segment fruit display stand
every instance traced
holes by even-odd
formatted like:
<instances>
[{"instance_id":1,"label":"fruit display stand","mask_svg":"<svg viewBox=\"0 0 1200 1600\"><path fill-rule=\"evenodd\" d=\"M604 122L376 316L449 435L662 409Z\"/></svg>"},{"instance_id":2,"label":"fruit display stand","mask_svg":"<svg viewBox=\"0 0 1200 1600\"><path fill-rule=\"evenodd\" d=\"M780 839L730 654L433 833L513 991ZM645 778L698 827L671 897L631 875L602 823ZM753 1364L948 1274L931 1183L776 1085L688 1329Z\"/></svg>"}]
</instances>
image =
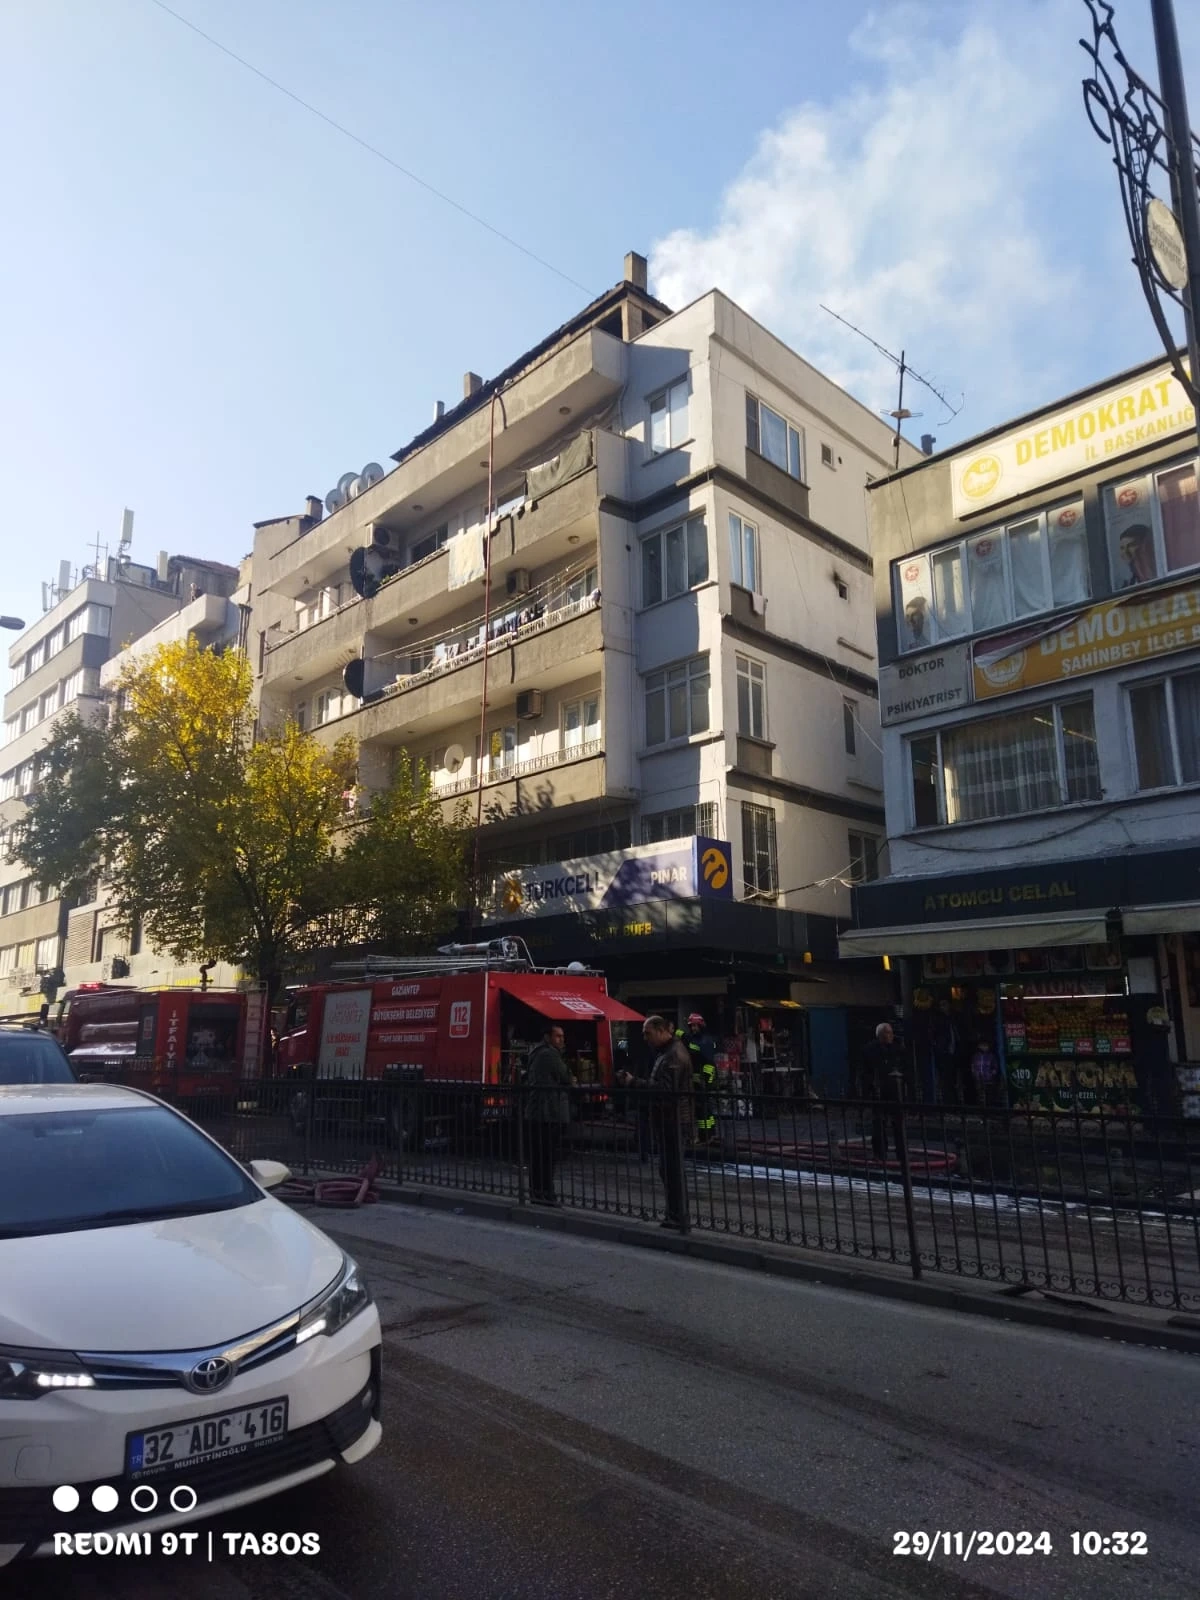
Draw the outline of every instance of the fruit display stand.
<instances>
[{"instance_id":1,"label":"fruit display stand","mask_svg":"<svg viewBox=\"0 0 1200 1600\"><path fill-rule=\"evenodd\" d=\"M1030 995L1017 986L1005 989L1002 1000L1002 1023L1010 1105L1020 1109L1097 1114L1138 1115L1138 1083L1134 1067L1128 1003L1122 994L1096 994Z\"/></svg>"}]
</instances>

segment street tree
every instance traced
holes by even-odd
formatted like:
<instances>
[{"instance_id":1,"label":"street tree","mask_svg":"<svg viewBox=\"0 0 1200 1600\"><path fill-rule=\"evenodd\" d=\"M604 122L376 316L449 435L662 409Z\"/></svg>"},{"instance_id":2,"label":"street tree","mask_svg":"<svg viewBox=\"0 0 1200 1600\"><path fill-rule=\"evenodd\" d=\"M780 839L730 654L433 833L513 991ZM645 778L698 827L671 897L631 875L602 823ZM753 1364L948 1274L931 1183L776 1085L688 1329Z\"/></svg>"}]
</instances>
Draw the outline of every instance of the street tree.
<instances>
[{"instance_id":1,"label":"street tree","mask_svg":"<svg viewBox=\"0 0 1200 1600\"><path fill-rule=\"evenodd\" d=\"M274 993L296 953L312 948L315 931L362 911L371 927L387 925L379 894L380 874L387 852L367 843L376 814L347 831L344 796L354 783L355 749L348 738L327 749L291 722L256 735L250 669L241 653L204 650L193 640L161 646L123 673L104 725L66 718L42 753L40 778L13 847L40 884L76 897L102 878L123 921L139 919L149 940L177 961L240 962ZM455 835L420 804L406 833L399 824L412 810L412 787L406 778L394 798L387 792L377 804L382 829L402 833L407 849L404 879L410 901L404 913L417 937L419 915L458 893L454 871Z\"/></svg>"}]
</instances>

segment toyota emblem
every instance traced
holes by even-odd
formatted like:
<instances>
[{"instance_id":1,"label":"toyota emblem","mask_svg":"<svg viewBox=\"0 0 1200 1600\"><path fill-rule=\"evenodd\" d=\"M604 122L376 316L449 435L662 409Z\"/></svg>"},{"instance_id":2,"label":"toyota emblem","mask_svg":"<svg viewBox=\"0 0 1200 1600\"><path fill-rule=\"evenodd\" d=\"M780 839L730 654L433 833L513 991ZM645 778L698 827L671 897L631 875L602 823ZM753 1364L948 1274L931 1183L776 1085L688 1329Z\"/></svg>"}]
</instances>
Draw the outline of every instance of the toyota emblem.
<instances>
[{"instance_id":1,"label":"toyota emblem","mask_svg":"<svg viewBox=\"0 0 1200 1600\"><path fill-rule=\"evenodd\" d=\"M209 1358L195 1366L187 1376L187 1384L194 1392L205 1394L212 1393L224 1387L234 1376L234 1362L222 1357Z\"/></svg>"}]
</instances>

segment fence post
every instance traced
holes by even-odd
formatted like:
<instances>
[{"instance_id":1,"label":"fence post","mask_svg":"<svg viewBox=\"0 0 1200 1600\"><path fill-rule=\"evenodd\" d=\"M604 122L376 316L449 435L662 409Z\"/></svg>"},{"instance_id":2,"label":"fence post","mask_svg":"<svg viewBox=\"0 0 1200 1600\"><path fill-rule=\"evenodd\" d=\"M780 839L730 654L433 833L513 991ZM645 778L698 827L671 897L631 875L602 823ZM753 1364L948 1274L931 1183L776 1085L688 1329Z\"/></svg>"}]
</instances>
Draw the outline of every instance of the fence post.
<instances>
[{"instance_id":1,"label":"fence post","mask_svg":"<svg viewBox=\"0 0 1200 1600\"><path fill-rule=\"evenodd\" d=\"M311 1158L315 1111L315 1067L313 1067L313 1076L308 1079L308 1088L304 1136L303 1169L305 1176L309 1175L311 1168Z\"/></svg>"},{"instance_id":2,"label":"fence post","mask_svg":"<svg viewBox=\"0 0 1200 1600\"><path fill-rule=\"evenodd\" d=\"M673 1142L675 1172L678 1178L678 1193L679 1229L682 1236L690 1233L690 1204L684 1168L684 1156L682 1136L682 1124L683 1094L693 1097L690 1086L681 1093L676 1089L671 1100L671 1127L669 1135Z\"/></svg>"},{"instance_id":3,"label":"fence post","mask_svg":"<svg viewBox=\"0 0 1200 1600\"><path fill-rule=\"evenodd\" d=\"M906 1226L909 1241L911 1274L914 1279L920 1279L922 1274L915 1220L915 1210L904 1113L903 1077L899 1074L894 1074L896 1103L894 1113L894 1127L898 1157L900 1165L902 1189Z\"/></svg>"},{"instance_id":4,"label":"fence post","mask_svg":"<svg viewBox=\"0 0 1200 1600\"><path fill-rule=\"evenodd\" d=\"M516 1152L518 1195L518 1204L524 1207L527 1203L527 1194L525 1168L524 1137L524 1108L521 1100L522 1086L514 1083L513 1088L516 1128Z\"/></svg>"}]
</instances>

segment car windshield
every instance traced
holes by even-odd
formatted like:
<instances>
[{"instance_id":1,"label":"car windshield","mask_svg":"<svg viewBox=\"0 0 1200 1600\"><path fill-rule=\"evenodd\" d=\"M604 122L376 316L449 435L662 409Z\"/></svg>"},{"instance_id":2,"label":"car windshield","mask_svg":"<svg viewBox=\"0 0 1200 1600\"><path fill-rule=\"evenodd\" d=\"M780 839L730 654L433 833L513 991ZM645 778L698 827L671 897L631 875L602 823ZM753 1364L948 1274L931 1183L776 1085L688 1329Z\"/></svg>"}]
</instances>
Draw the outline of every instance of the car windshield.
<instances>
[{"instance_id":1,"label":"car windshield","mask_svg":"<svg viewBox=\"0 0 1200 1600\"><path fill-rule=\"evenodd\" d=\"M168 1108L148 1104L110 1109L62 1108L50 1112L0 1114L0 1238L54 1233L224 1210L258 1202L263 1196L233 1160Z\"/></svg>"},{"instance_id":2,"label":"car windshield","mask_svg":"<svg viewBox=\"0 0 1200 1600\"><path fill-rule=\"evenodd\" d=\"M48 1035L22 1030L0 1031L0 1085L53 1084L75 1082L75 1075L61 1047Z\"/></svg>"}]
</instances>

